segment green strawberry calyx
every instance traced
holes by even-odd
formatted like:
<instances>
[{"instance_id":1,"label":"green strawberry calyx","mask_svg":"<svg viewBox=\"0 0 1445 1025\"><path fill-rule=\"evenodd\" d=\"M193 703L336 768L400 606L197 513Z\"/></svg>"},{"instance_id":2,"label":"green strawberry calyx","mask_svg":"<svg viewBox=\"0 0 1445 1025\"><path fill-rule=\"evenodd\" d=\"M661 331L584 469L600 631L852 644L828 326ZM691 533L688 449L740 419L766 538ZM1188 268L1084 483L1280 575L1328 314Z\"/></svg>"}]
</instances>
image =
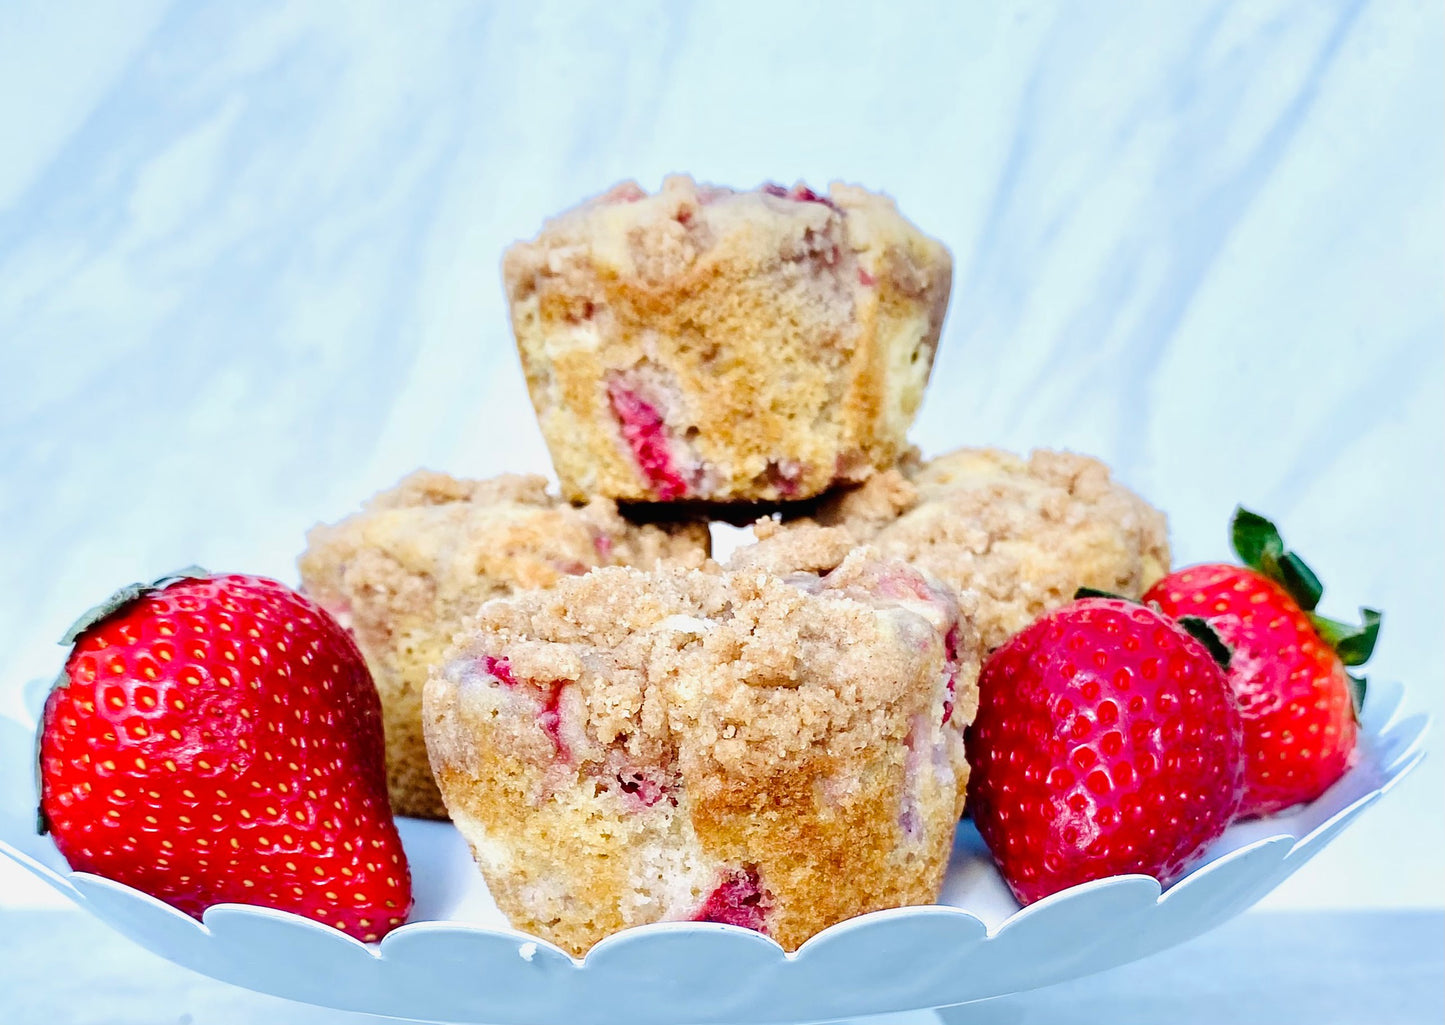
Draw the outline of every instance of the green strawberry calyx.
<instances>
[{"instance_id":1,"label":"green strawberry calyx","mask_svg":"<svg viewBox=\"0 0 1445 1025\"><path fill-rule=\"evenodd\" d=\"M1223 673L1228 671L1232 657L1232 651L1206 619L1198 616L1181 616L1174 621L1203 645ZM1116 593L1085 586L1077 589L1074 595L1074 601L1089 598L1100 598L1118 600L1146 607L1153 607L1142 602ZM1154 607L1155 613L1160 611Z\"/></svg>"},{"instance_id":2,"label":"green strawberry calyx","mask_svg":"<svg viewBox=\"0 0 1445 1025\"><path fill-rule=\"evenodd\" d=\"M1280 585L1308 616L1317 633L1335 652L1345 666L1353 667L1363 665L1373 654L1382 621L1382 612L1361 606L1361 623L1357 625L1328 618L1315 611L1323 595L1323 583L1297 553L1287 550L1275 523L1239 505L1231 521L1231 534L1234 550L1245 565ZM1357 717L1363 704L1366 687L1365 677L1348 674L1351 694Z\"/></svg>"},{"instance_id":3,"label":"green strawberry calyx","mask_svg":"<svg viewBox=\"0 0 1445 1025\"><path fill-rule=\"evenodd\" d=\"M213 574L201 567L192 565L164 575L148 583L132 583L120 588L102 602L82 613L69 628L58 643L64 646L72 645L79 637L92 628L123 611L140 598L187 579L205 579Z\"/></svg>"},{"instance_id":4,"label":"green strawberry calyx","mask_svg":"<svg viewBox=\"0 0 1445 1025\"><path fill-rule=\"evenodd\" d=\"M141 598L188 579L204 579L213 575L207 570L194 564L164 575L148 583L133 583L120 588L103 601L82 613L67 630L59 642L62 646L71 647L86 632L124 611ZM42 713L36 726L33 764L35 772L36 814L36 831L40 836L49 833L49 826L40 803L42 770L40 754L46 716ZM69 686L71 682L66 667L62 667L51 687L52 692Z\"/></svg>"},{"instance_id":5,"label":"green strawberry calyx","mask_svg":"<svg viewBox=\"0 0 1445 1025\"><path fill-rule=\"evenodd\" d=\"M1206 619L1196 616L1181 616L1176 620L1180 626L1203 644L1222 672L1228 672L1232 658L1232 651Z\"/></svg>"}]
</instances>

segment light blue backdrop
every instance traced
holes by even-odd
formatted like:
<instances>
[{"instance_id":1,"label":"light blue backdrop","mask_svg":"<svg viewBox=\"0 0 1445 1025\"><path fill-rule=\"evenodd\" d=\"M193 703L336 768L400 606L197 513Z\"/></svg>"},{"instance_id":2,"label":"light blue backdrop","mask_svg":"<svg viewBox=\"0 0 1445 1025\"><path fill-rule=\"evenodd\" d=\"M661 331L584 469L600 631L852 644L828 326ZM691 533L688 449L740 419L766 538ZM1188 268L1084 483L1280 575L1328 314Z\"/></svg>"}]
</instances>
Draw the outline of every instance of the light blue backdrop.
<instances>
[{"instance_id":1,"label":"light blue backdrop","mask_svg":"<svg viewBox=\"0 0 1445 1025\"><path fill-rule=\"evenodd\" d=\"M884 189L956 254L955 299L916 441L932 452L963 443L1067 446L1098 454L1170 513L1180 561L1224 556L1224 524L1236 499L1276 516L1329 584L1326 610L1347 614L1364 601L1388 610L1375 673L1409 681L1409 706L1441 715L1445 602L1442 318L1445 314L1445 84L1440 3L1318 1L1217 4L774 3L315 4L7 3L0 11L0 683L55 672L58 636L74 614L117 584L195 561L288 577L304 531L420 464L471 474L547 468L508 335L497 270L501 249L555 211L626 176L652 187L672 169L728 184L842 178ZM1275 904L1445 904L1442 748L1438 729L1426 767L1270 900ZM1 872L0 903L43 900L13 872Z\"/></svg>"}]
</instances>

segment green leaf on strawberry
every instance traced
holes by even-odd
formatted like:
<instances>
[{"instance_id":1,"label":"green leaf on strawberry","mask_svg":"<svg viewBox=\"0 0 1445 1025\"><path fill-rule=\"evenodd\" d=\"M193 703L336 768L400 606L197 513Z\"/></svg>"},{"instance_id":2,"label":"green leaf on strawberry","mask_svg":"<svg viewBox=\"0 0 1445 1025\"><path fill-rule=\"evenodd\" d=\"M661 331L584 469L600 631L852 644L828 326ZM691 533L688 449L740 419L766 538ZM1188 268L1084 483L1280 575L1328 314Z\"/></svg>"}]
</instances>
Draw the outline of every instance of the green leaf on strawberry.
<instances>
[{"instance_id":1,"label":"green leaf on strawberry","mask_svg":"<svg viewBox=\"0 0 1445 1025\"><path fill-rule=\"evenodd\" d=\"M1309 612L1316 607L1323 594L1323 584L1306 563L1295 552L1288 552L1274 564L1274 572L1267 574L1282 584L1304 611Z\"/></svg>"},{"instance_id":2,"label":"green leaf on strawberry","mask_svg":"<svg viewBox=\"0 0 1445 1025\"><path fill-rule=\"evenodd\" d=\"M1212 658L1222 671L1227 671L1230 666L1232 654L1231 649L1227 646L1207 620L1198 616L1186 615L1176 619L1180 626L1202 643Z\"/></svg>"},{"instance_id":3,"label":"green leaf on strawberry","mask_svg":"<svg viewBox=\"0 0 1445 1025\"><path fill-rule=\"evenodd\" d=\"M1364 664L1371 657L1378 638L1382 615L1379 611L1368 608L1361 608L1362 624L1358 626L1315 615L1311 616L1312 623L1321 636L1336 652L1346 666L1356 666Z\"/></svg>"},{"instance_id":4,"label":"green leaf on strawberry","mask_svg":"<svg viewBox=\"0 0 1445 1025\"><path fill-rule=\"evenodd\" d=\"M205 569L195 565L191 565L164 575L148 583L132 583L118 589L103 601L82 613L68 629L59 642L63 646L71 645L88 630L124 610L140 598L150 593L161 590L173 583L188 579L203 579L212 575ZM57 682L56 686L64 686L67 681L63 671Z\"/></svg>"},{"instance_id":5,"label":"green leaf on strawberry","mask_svg":"<svg viewBox=\"0 0 1445 1025\"><path fill-rule=\"evenodd\" d=\"M1362 712L1366 691L1366 678L1346 673L1355 719L1358 721Z\"/></svg>"},{"instance_id":6,"label":"green leaf on strawberry","mask_svg":"<svg viewBox=\"0 0 1445 1025\"><path fill-rule=\"evenodd\" d=\"M1297 554L1286 549L1281 535L1272 521L1241 506L1236 508L1231 525L1233 547L1244 564L1279 584L1308 616L1319 635L1332 648L1346 666L1361 666L1372 656L1383 615L1375 609L1361 608L1361 625L1345 623L1314 613L1325 589L1318 577ZM1357 683L1363 701L1364 678L1353 678Z\"/></svg>"},{"instance_id":7,"label":"green leaf on strawberry","mask_svg":"<svg viewBox=\"0 0 1445 1025\"><path fill-rule=\"evenodd\" d=\"M1234 513L1231 525L1232 541L1234 549L1244 564L1258 570L1262 570L1267 560L1276 562L1285 555L1284 543L1278 530L1270 520L1238 505Z\"/></svg>"},{"instance_id":8,"label":"green leaf on strawberry","mask_svg":"<svg viewBox=\"0 0 1445 1025\"><path fill-rule=\"evenodd\" d=\"M1076 601L1091 598L1101 598L1131 601L1131 599L1117 593L1086 586L1077 588L1072 598Z\"/></svg>"},{"instance_id":9,"label":"green leaf on strawberry","mask_svg":"<svg viewBox=\"0 0 1445 1025\"><path fill-rule=\"evenodd\" d=\"M1004 879L1021 902L1030 903L1069 886L1112 875L1136 873L1154 876L1165 887L1181 876L1222 833L1237 812L1244 794L1243 722L1229 682L1183 623L1147 605L1121 599L1085 598L1045 614L988 656L979 678L979 708L968 734L968 807ZM1154 710L1167 707L1174 726L1161 730Z\"/></svg>"},{"instance_id":10,"label":"green leaf on strawberry","mask_svg":"<svg viewBox=\"0 0 1445 1025\"><path fill-rule=\"evenodd\" d=\"M1177 618L1178 624L1203 644L1212 658L1223 672L1229 669L1233 652L1204 617L1191 615ZM1074 601L1097 598L1121 601L1136 605L1146 605L1147 603L1112 592L1081 585L1075 592Z\"/></svg>"},{"instance_id":11,"label":"green leaf on strawberry","mask_svg":"<svg viewBox=\"0 0 1445 1025\"><path fill-rule=\"evenodd\" d=\"M58 643L64 646L71 646L88 631L125 610L142 597L161 590L173 583L190 579L205 579L211 575L209 571L193 564L162 576L148 583L135 582L119 588L103 601L85 611L72 623ZM44 725L43 718L36 728L33 765L35 774L35 787L37 795L41 792L40 754ZM50 831L49 822L42 807L36 806L36 833L44 836ZM71 681L66 668L62 668L51 685L51 691L59 690L69 686Z\"/></svg>"},{"instance_id":12,"label":"green leaf on strawberry","mask_svg":"<svg viewBox=\"0 0 1445 1025\"><path fill-rule=\"evenodd\" d=\"M1362 608L1360 625L1336 621L1315 612L1325 588L1301 557L1287 549L1275 525L1263 516L1238 507L1231 524L1233 545L1245 566L1218 563L1192 566L1174 571L1151 586L1143 599L1182 622L1195 615L1209 622L1236 655L1226 675L1240 705L1244 728L1247 791L1239 813L1245 817L1264 816L1318 797L1347 771L1358 736L1358 725L1365 692L1365 680L1344 670L1366 662L1374 649L1382 619L1378 610Z\"/></svg>"}]
</instances>

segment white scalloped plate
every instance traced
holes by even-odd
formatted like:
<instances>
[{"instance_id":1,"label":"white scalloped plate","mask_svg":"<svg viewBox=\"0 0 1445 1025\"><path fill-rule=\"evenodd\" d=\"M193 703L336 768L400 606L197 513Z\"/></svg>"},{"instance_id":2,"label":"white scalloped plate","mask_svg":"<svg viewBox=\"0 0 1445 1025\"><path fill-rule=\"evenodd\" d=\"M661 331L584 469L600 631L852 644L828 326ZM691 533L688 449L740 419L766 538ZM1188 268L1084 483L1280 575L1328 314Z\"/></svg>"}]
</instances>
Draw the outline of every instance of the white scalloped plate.
<instances>
[{"instance_id":1,"label":"white scalloped plate","mask_svg":"<svg viewBox=\"0 0 1445 1025\"><path fill-rule=\"evenodd\" d=\"M791 956L765 937L731 926L674 922L628 930L601 942L582 960L507 926L451 825L404 819L399 823L415 878L416 906L410 923L370 946L298 916L244 905L215 905L200 923L133 889L90 874L70 872L49 839L34 834L33 721L46 687L37 684L27 693L30 723L0 717L0 851L136 942L183 966L244 987L314 1004L411 1019L501 1025L566 1022L576 1025L672 1025L804 1023L960 1004L1020 992L1124 964L1199 935L1246 909L1304 863L1420 762L1427 716L1397 717L1402 687L1373 682L1365 710L1358 764L1320 799L1287 815L1232 827L1194 871L1163 893L1152 877L1120 876L1077 886L1020 911L970 824L960 828L940 906L882 911L844 922L817 935Z\"/></svg>"}]
</instances>

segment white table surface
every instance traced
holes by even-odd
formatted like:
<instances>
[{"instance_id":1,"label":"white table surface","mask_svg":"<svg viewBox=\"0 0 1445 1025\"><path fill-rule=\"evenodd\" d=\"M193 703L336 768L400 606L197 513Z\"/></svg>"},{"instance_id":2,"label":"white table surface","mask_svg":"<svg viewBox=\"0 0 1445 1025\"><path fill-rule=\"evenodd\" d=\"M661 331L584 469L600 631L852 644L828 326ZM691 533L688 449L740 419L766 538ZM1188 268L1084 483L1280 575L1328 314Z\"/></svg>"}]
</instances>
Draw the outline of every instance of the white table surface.
<instances>
[{"instance_id":1,"label":"white table surface","mask_svg":"<svg viewBox=\"0 0 1445 1025\"><path fill-rule=\"evenodd\" d=\"M1438 912L1255 912L1181 947L1106 973L1000 1001L943 1010L943 1025L1285 1025L1438 1025L1445 1017L1445 916ZM236 988L176 967L127 941L92 918L73 911L0 911L0 1021L7 1025L355 1025L393 1020L310 1007ZM927 1014L871 1018L872 1025L940 1025Z\"/></svg>"}]
</instances>

